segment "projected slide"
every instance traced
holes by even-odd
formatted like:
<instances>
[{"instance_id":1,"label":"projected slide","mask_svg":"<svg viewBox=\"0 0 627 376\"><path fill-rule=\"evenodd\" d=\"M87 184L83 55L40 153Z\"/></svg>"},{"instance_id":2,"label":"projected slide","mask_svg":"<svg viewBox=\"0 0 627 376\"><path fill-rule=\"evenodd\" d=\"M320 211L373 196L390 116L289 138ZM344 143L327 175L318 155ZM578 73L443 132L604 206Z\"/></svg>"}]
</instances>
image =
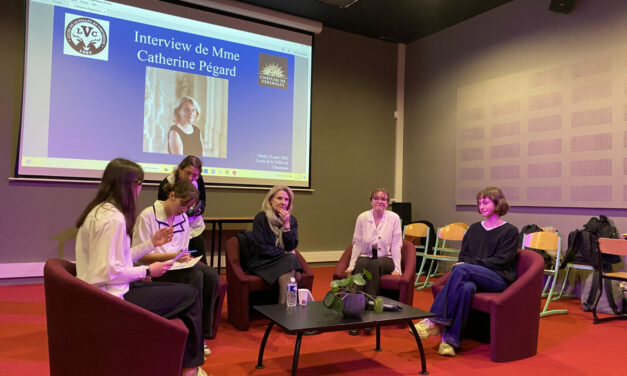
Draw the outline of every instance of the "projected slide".
<instances>
[{"instance_id":1,"label":"projected slide","mask_svg":"<svg viewBox=\"0 0 627 376\"><path fill-rule=\"evenodd\" d=\"M30 0L28 7L28 20L21 136L17 172L19 176L99 178L108 161L116 157L124 157L140 163L147 173L147 180L160 180L174 168L185 154L201 156L205 181L220 184L268 185L280 183L309 187L311 35L282 31L286 39L275 37L272 29L265 35L163 13L100 0ZM159 4L165 11L177 10L173 4Z\"/></svg>"},{"instance_id":2,"label":"projected slide","mask_svg":"<svg viewBox=\"0 0 627 376\"><path fill-rule=\"evenodd\" d=\"M456 204L474 204L476 192L489 184L502 187L509 202L515 205L567 207L627 208L627 49L598 52L575 61L567 61L529 71L525 71L459 88L457 94Z\"/></svg>"}]
</instances>

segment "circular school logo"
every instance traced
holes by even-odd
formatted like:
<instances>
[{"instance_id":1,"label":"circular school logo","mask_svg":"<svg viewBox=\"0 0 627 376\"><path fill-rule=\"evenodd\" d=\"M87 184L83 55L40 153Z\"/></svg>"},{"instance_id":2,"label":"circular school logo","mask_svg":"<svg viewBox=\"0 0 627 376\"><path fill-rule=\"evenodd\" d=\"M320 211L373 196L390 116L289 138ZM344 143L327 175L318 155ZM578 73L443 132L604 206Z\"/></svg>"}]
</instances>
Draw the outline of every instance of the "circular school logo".
<instances>
[{"instance_id":1,"label":"circular school logo","mask_svg":"<svg viewBox=\"0 0 627 376\"><path fill-rule=\"evenodd\" d=\"M68 44L77 52L84 55L94 55L103 51L107 45L108 39L105 29L96 21L92 19L84 17L80 17L73 20L67 24L65 31L65 38Z\"/></svg>"}]
</instances>

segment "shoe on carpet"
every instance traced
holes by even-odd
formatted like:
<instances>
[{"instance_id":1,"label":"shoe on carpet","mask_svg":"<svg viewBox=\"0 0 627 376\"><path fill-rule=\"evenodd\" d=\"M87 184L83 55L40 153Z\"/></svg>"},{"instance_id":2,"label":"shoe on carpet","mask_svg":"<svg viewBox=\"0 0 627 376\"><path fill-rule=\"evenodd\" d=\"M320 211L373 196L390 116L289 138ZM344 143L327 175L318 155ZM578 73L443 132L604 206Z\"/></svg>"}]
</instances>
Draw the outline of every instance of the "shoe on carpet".
<instances>
[{"instance_id":1,"label":"shoe on carpet","mask_svg":"<svg viewBox=\"0 0 627 376\"><path fill-rule=\"evenodd\" d=\"M368 328L364 328L364 332L366 335L370 335L375 328L371 327L366 327Z\"/></svg>"},{"instance_id":2,"label":"shoe on carpet","mask_svg":"<svg viewBox=\"0 0 627 376\"><path fill-rule=\"evenodd\" d=\"M211 353L211 351L209 347L205 344L204 345L204 350L203 348L204 356L206 357L210 355Z\"/></svg>"},{"instance_id":3,"label":"shoe on carpet","mask_svg":"<svg viewBox=\"0 0 627 376\"><path fill-rule=\"evenodd\" d=\"M360 335L360 329L352 329L348 331L348 334L353 336L357 336Z\"/></svg>"},{"instance_id":4,"label":"shoe on carpet","mask_svg":"<svg viewBox=\"0 0 627 376\"><path fill-rule=\"evenodd\" d=\"M196 376L207 376L207 374L202 368L198 367L196 372Z\"/></svg>"},{"instance_id":5,"label":"shoe on carpet","mask_svg":"<svg viewBox=\"0 0 627 376\"><path fill-rule=\"evenodd\" d=\"M428 319L425 319L414 325L417 332L421 340L425 340L431 336L438 335L440 332L439 325L432 322ZM410 327L409 331L412 332Z\"/></svg>"},{"instance_id":6,"label":"shoe on carpet","mask_svg":"<svg viewBox=\"0 0 627 376\"><path fill-rule=\"evenodd\" d=\"M438 352L440 355L447 356L451 356L451 357L456 355L453 346L443 341L439 344L439 348Z\"/></svg>"}]
</instances>

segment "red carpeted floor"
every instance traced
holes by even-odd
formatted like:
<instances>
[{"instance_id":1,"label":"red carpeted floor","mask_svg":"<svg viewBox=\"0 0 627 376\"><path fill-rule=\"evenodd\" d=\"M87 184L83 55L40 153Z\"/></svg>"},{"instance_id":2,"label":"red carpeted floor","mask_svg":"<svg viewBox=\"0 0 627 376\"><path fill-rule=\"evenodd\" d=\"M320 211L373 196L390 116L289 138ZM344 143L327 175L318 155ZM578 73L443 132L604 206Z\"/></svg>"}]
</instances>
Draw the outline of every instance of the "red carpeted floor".
<instances>
[{"instance_id":1,"label":"red carpeted floor","mask_svg":"<svg viewBox=\"0 0 627 376\"><path fill-rule=\"evenodd\" d=\"M597 325L592 325L591 314L583 312L577 299L552 303L553 307L570 309L568 314L545 317L541 319L538 355L528 359L507 363L491 363L488 345L466 340L461 350L455 358L446 358L437 354L438 339L434 338L424 341L428 370L431 375L623 375L627 374L627 321L615 321ZM381 352L374 352L375 335L354 337L343 331L303 337L298 375L418 375L420 361L415 342L406 329L398 329L393 326L382 328ZM48 375L48 363L43 284L0 286L0 375ZM295 338L275 328L268 339L264 357L265 369L255 369L259 345L267 324L264 320L255 321L248 332L237 331L228 323L225 303L222 322L216 339L207 342L213 352L203 367L209 375L289 375ZM332 267L315 268L314 298L321 299L331 282ZM432 302L430 291L415 292L414 305L427 310Z\"/></svg>"}]
</instances>

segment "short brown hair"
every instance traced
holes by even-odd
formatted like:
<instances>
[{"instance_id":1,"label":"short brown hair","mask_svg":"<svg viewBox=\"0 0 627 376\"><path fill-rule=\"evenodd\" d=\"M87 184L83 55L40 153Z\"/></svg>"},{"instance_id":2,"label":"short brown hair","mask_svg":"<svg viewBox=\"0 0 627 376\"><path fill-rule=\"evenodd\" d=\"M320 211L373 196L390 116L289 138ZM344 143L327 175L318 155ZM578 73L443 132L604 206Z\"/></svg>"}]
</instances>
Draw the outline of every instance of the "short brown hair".
<instances>
[{"instance_id":1,"label":"short brown hair","mask_svg":"<svg viewBox=\"0 0 627 376\"><path fill-rule=\"evenodd\" d=\"M387 197L388 201L387 199L388 203L390 199L390 195L386 188L377 188L373 190L372 189L370 196L370 202L374 198L376 194L380 192L384 193Z\"/></svg>"},{"instance_id":2,"label":"short brown hair","mask_svg":"<svg viewBox=\"0 0 627 376\"><path fill-rule=\"evenodd\" d=\"M477 203L482 198L488 198L494 203L495 207L495 211L499 217L505 215L508 211L510 207L501 189L497 187L491 186L493 187L487 187L478 192L476 196ZM480 214L478 206L477 207L477 210Z\"/></svg>"}]
</instances>

